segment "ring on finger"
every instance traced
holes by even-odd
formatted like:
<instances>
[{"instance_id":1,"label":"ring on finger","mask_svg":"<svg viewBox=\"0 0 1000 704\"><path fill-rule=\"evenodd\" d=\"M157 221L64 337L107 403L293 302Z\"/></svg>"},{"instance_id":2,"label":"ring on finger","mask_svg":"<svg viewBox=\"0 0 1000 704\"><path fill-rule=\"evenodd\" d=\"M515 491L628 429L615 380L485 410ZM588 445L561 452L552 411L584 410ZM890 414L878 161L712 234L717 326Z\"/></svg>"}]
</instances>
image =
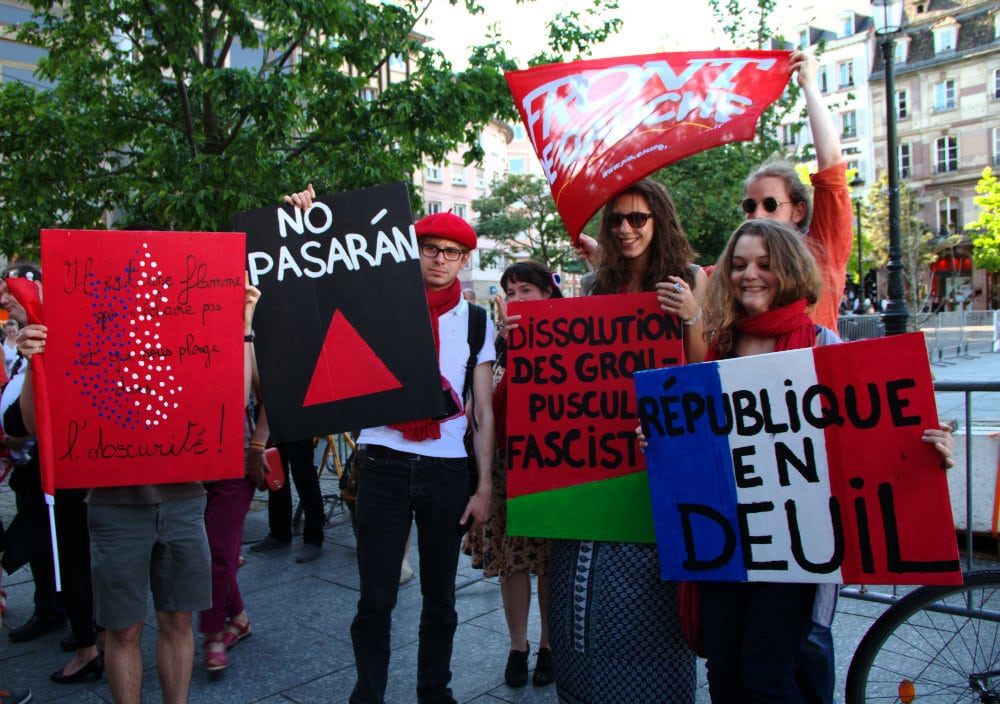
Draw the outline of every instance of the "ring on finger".
<instances>
[{"instance_id":1,"label":"ring on finger","mask_svg":"<svg viewBox=\"0 0 1000 704\"><path fill-rule=\"evenodd\" d=\"M678 293L682 291L682 287L680 283L674 283L673 286L673 291Z\"/></svg>"}]
</instances>

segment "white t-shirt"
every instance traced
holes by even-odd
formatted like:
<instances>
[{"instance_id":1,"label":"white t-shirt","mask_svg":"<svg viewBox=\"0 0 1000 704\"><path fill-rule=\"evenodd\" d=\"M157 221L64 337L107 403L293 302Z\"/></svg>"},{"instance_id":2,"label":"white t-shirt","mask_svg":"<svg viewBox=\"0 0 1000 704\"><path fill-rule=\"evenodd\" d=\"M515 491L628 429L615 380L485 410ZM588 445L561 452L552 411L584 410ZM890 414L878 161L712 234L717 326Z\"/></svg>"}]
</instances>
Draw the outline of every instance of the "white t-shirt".
<instances>
[{"instance_id":1,"label":"white t-shirt","mask_svg":"<svg viewBox=\"0 0 1000 704\"><path fill-rule=\"evenodd\" d=\"M413 441L404 438L402 432L385 426L364 429L358 439L361 444L381 445L398 451L431 457L458 458L467 456L463 440L467 425L467 416L463 413L441 423L441 438L435 440ZM440 346L439 353L440 371L460 397L464 383L466 366L470 354L468 342L469 306L468 302L460 298L458 305L442 314L438 321ZM496 356L488 334L477 358L477 364L492 363Z\"/></svg>"}]
</instances>

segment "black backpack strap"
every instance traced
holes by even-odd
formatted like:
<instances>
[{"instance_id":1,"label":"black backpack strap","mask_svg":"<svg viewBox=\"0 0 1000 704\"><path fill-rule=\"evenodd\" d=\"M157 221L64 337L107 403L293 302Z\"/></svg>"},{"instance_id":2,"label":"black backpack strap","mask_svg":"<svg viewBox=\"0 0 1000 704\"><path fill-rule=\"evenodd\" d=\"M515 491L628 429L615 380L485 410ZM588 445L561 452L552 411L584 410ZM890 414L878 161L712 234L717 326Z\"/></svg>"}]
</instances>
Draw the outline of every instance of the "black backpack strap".
<instances>
[{"instance_id":1,"label":"black backpack strap","mask_svg":"<svg viewBox=\"0 0 1000 704\"><path fill-rule=\"evenodd\" d=\"M470 353L467 363L462 393L463 403L471 398L474 407L474 394L472 394L472 382L478 356L485 342L486 328L486 312L484 308L470 303L468 304L469 312L467 339ZM472 419L474 426L477 430L474 413Z\"/></svg>"}]
</instances>

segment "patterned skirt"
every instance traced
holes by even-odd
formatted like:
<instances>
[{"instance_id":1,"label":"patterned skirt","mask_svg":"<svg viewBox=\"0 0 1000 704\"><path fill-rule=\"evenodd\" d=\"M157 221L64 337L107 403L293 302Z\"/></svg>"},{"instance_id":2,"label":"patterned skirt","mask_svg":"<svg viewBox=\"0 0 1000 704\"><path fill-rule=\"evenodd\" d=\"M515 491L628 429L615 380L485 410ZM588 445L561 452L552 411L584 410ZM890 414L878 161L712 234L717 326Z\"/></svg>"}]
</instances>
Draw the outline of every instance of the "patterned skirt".
<instances>
[{"instance_id":1,"label":"patterned skirt","mask_svg":"<svg viewBox=\"0 0 1000 704\"><path fill-rule=\"evenodd\" d=\"M550 570L549 624L559 701L565 704L693 704L695 696L696 659L680 631L676 583L661 581L656 545L552 540Z\"/></svg>"},{"instance_id":2,"label":"patterned skirt","mask_svg":"<svg viewBox=\"0 0 1000 704\"><path fill-rule=\"evenodd\" d=\"M540 538L513 536L507 535L506 482L505 462L503 453L499 453L493 478L490 516L478 531L468 533L463 544L463 552L471 557L472 567L482 570L485 577L504 577L521 573L548 575L550 540Z\"/></svg>"}]
</instances>

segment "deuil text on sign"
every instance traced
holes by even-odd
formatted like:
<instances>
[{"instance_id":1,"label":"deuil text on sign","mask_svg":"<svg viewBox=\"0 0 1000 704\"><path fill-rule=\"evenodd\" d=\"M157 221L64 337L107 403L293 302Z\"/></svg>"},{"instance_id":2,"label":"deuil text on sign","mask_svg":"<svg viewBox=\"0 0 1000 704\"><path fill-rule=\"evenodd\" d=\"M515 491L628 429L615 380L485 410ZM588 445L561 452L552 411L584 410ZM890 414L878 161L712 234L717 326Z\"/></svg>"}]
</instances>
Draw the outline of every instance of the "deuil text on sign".
<instances>
[{"instance_id":1,"label":"deuil text on sign","mask_svg":"<svg viewBox=\"0 0 1000 704\"><path fill-rule=\"evenodd\" d=\"M663 579L719 581L824 582L863 584L960 584L962 580L947 484L939 453L921 440L922 431L938 423L924 336L916 333L874 340L775 353L640 373L635 376L640 421L649 443L646 456Z\"/></svg>"},{"instance_id":2,"label":"deuil text on sign","mask_svg":"<svg viewBox=\"0 0 1000 704\"><path fill-rule=\"evenodd\" d=\"M661 311L655 293L646 293L511 303L507 312L522 316L517 328L510 330L508 341L506 437L508 531L513 535L655 543L645 465L634 434L638 423L632 376L637 371L683 363L682 326L679 320Z\"/></svg>"}]
</instances>

